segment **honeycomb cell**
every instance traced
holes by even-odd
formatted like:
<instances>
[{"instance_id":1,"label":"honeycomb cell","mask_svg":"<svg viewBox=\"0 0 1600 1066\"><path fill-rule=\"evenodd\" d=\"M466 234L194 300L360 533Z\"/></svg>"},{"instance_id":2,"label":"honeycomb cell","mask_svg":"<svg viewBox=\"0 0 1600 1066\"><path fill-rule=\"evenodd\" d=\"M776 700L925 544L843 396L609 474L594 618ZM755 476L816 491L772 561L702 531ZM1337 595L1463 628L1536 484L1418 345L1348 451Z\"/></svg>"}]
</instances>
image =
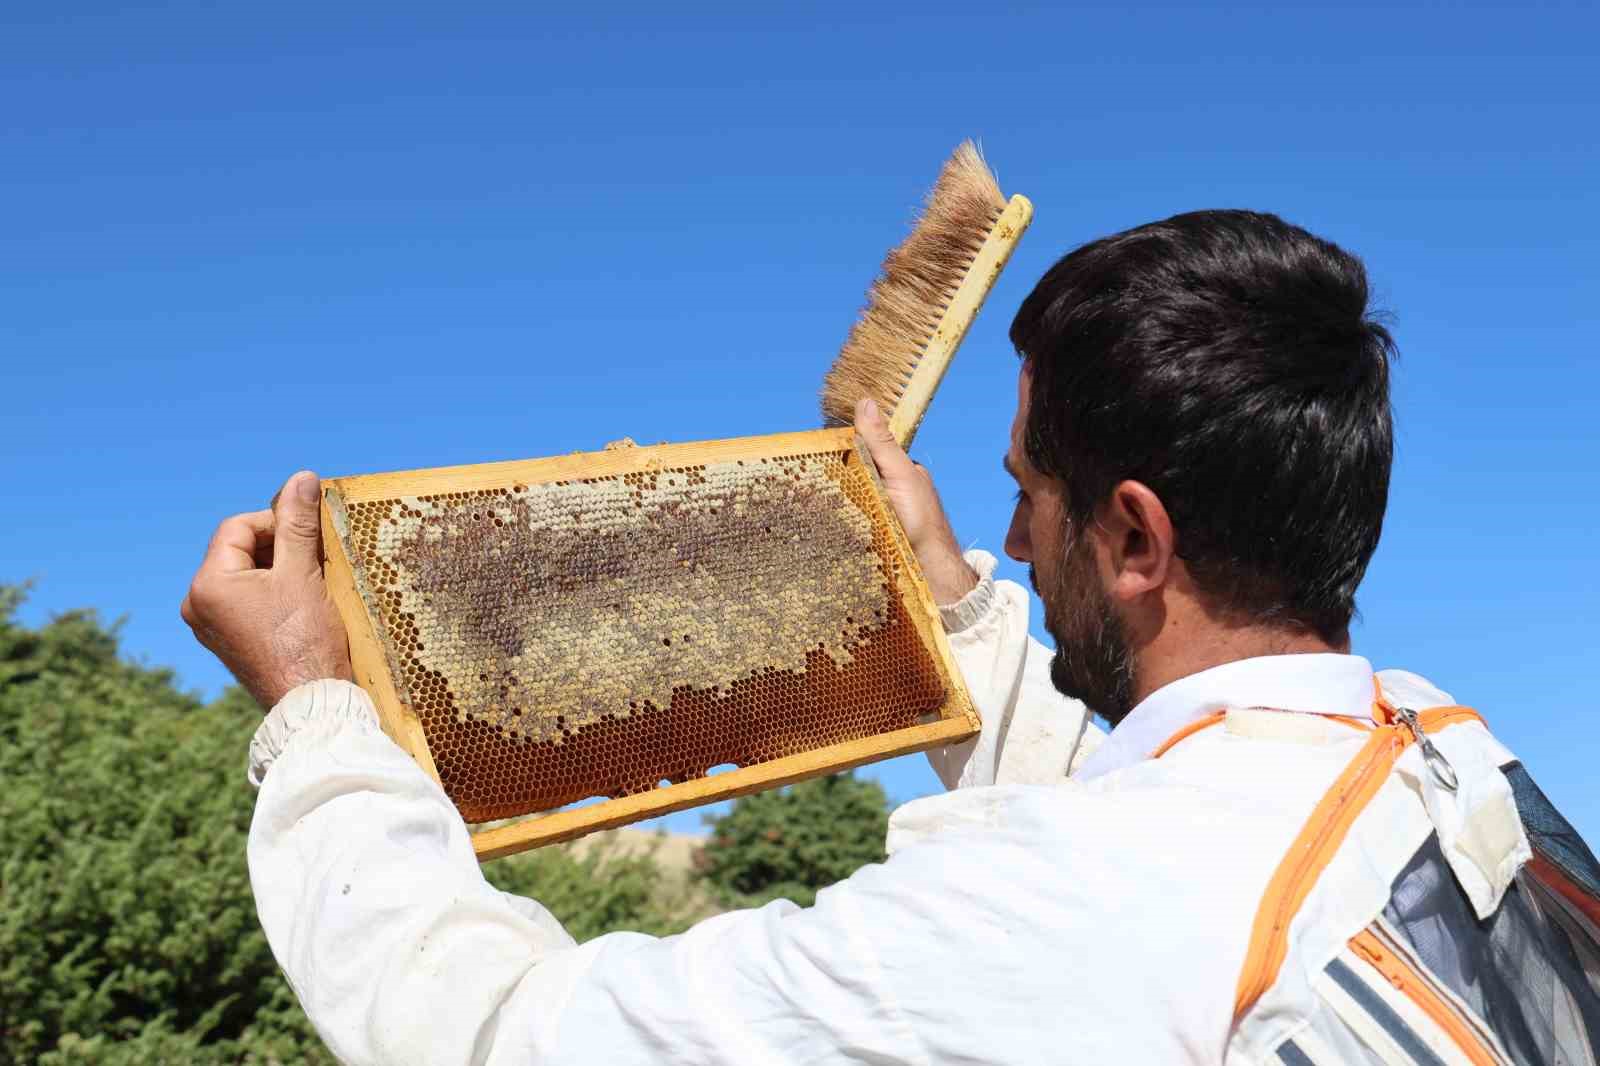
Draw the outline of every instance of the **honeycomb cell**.
<instances>
[{"instance_id":1,"label":"honeycomb cell","mask_svg":"<svg viewBox=\"0 0 1600 1066\"><path fill-rule=\"evenodd\" d=\"M595 795L620 797L703 776L715 765L745 766L911 726L942 705L946 693L937 668L903 605L899 583L904 564L868 474L850 450L779 458L753 458L643 472L349 503L341 538L391 661L397 693L418 715L443 786L469 823L551 809Z\"/></svg>"}]
</instances>

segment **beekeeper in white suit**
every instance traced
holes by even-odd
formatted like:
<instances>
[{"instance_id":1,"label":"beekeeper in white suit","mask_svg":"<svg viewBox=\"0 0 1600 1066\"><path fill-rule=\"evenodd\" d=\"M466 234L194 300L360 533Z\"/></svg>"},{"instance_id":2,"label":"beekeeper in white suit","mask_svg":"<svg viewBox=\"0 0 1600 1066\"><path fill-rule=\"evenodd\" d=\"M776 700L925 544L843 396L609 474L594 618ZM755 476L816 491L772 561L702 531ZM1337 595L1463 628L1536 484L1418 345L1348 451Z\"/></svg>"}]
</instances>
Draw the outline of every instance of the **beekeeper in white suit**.
<instances>
[{"instance_id":1,"label":"beekeeper in white suit","mask_svg":"<svg viewBox=\"0 0 1600 1066\"><path fill-rule=\"evenodd\" d=\"M1600 1043L1600 877L1591 854L1476 715L1415 675L1378 673L1348 648L1355 592L1380 535L1392 458L1388 333L1368 315L1366 274L1352 255L1270 215L1227 211L1183 215L1093 242L1056 263L1021 307L1011 331L1022 362L1009 447L1000 426L969 425L973 447L1002 449L1019 489L1005 550L1031 566L1055 655L1029 640L1025 590L991 578L992 557L960 553L928 477L895 446L877 409L864 405L857 420L930 583L984 721L979 739L931 756L951 793L903 805L890 819L889 858L822 892L808 910L784 902L715 917L669 939L617 932L578 946L538 902L506 896L484 882L462 822L440 788L382 734L368 697L350 682L344 635L319 576L316 478L291 478L275 509L224 521L182 607L186 620L270 712L249 749L249 777L260 789L248 854L259 914L277 959L328 1047L347 1063L1406 1063L1591 1062ZM1080 699L1115 727L1096 749Z\"/></svg>"}]
</instances>

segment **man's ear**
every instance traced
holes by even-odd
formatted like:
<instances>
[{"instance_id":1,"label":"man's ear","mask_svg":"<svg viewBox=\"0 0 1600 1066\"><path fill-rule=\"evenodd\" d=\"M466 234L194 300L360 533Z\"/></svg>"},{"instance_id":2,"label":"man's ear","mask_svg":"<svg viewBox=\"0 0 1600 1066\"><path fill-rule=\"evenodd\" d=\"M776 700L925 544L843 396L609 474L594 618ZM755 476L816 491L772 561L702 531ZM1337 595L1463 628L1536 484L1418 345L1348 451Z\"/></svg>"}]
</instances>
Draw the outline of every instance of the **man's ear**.
<instances>
[{"instance_id":1,"label":"man's ear","mask_svg":"<svg viewBox=\"0 0 1600 1066\"><path fill-rule=\"evenodd\" d=\"M1126 480L1115 486L1108 499L1097 511L1096 520L1102 539L1108 591L1114 599L1127 602L1164 587L1174 563L1175 535L1167 510L1155 492L1139 481Z\"/></svg>"}]
</instances>

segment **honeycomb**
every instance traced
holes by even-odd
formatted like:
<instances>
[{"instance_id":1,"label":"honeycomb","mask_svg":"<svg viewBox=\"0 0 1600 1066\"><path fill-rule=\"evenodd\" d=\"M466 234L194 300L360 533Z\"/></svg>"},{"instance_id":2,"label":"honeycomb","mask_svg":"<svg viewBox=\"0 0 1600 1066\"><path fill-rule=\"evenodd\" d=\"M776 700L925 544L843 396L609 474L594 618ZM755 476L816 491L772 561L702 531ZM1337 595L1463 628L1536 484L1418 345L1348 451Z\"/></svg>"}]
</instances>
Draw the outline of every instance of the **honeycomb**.
<instances>
[{"instance_id":1,"label":"honeycomb","mask_svg":"<svg viewBox=\"0 0 1600 1066\"><path fill-rule=\"evenodd\" d=\"M722 764L745 766L913 725L944 704L945 685L900 597L904 564L870 476L853 450L748 458L638 472L436 494L348 502L340 534L367 608L385 645L397 693L419 718L443 786L469 823L556 808L595 796L620 797L703 776Z\"/></svg>"}]
</instances>

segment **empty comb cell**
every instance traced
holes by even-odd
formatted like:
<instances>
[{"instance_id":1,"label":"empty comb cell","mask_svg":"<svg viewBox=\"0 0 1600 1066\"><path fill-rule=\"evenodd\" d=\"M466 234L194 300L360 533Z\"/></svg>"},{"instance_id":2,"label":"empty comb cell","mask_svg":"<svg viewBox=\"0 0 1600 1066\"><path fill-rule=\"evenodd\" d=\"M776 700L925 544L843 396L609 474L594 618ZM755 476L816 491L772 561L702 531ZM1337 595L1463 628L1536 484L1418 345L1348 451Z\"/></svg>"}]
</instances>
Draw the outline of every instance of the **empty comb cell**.
<instances>
[{"instance_id":1,"label":"empty comb cell","mask_svg":"<svg viewBox=\"0 0 1600 1066\"><path fill-rule=\"evenodd\" d=\"M358 680L373 694L388 732L437 778L466 821L480 823L552 810L600 795L612 800L477 833L479 853L491 856L969 736L977 721L951 662L935 609L865 455L847 429L701 444L618 449L552 459L332 480L325 491L324 529L329 581L349 631ZM728 764L740 769L708 778L711 768Z\"/></svg>"}]
</instances>

